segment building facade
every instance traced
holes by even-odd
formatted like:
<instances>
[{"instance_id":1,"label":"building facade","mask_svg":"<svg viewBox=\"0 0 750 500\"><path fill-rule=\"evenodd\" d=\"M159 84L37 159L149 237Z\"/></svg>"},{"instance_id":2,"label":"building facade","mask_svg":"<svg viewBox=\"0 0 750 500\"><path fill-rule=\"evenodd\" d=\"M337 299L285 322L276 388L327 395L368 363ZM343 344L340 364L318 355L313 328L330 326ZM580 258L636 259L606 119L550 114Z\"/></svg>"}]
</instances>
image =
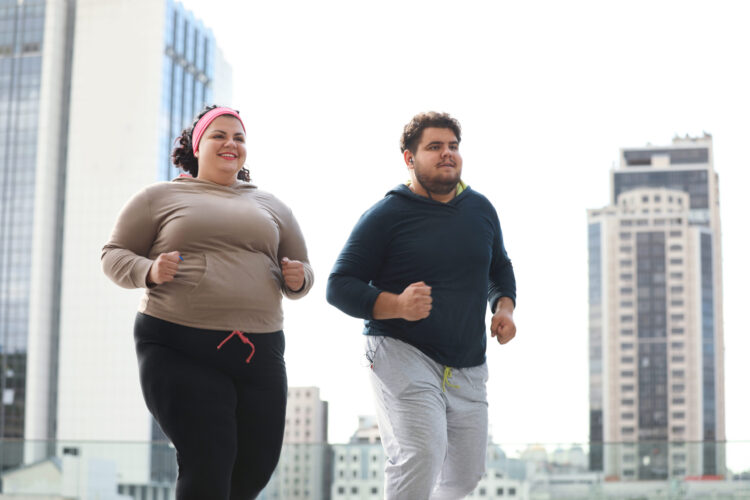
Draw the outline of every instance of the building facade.
<instances>
[{"instance_id":1,"label":"building facade","mask_svg":"<svg viewBox=\"0 0 750 500\"><path fill-rule=\"evenodd\" d=\"M145 185L175 176L168 163L172 140L206 102L231 102L231 71L217 48L212 32L174 0L121 2L113 0L0 0L0 249L0 381L4 403L0 409L0 437L26 439L27 446L0 443L1 468L38 460L54 453L52 440L148 440L161 435L145 408L140 393L131 337L138 292L120 290L103 279L98 260L117 214L127 199ZM142 481L145 473L126 481Z\"/></svg>"},{"instance_id":2,"label":"building facade","mask_svg":"<svg viewBox=\"0 0 750 500\"><path fill-rule=\"evenodd\" d=\"M269 483L260 495L258 500L302 500L317 499L326 500L330 498L331 471L331 448L327 439L328 416L328 402L320 399L320 389L316 387L289 387L286 414L284 444L278 465Z\"/></svg>"},{"instance_id":3,"label":"building facade","mask_svg":"<svg viewBox=\"0 0 750 500\"><path fill-rule=\"evenodd\" d=\"M0 351L0 381L3 403L0 407L0 439L23 439L29 427L39 428L38 439L54 438L57 394L58 338L59 334L62 242L62 215L66 166L67 132L74 18L74 3L66 0L1 0L0 5L0 191ZM21 464L24 452L20 443L1 441L0 468L5 469Z\"/></svg>"},{"instance_id":4,"label":"building facade","mask_svg":"<svg viewBox=\"0 0 750 500\"><path fill-rule=\"evenodd\" d=\"M723 348L721 238L717 173L713 169L712 139L709 135L699 138L676 138L671 146L621 150L620 167L612 171L612 205L588 212L589 275L590 463L592 470L602 470L608 478L656 480L682 476L716 476L725 475Z\"/></svg>"}]
</instances>

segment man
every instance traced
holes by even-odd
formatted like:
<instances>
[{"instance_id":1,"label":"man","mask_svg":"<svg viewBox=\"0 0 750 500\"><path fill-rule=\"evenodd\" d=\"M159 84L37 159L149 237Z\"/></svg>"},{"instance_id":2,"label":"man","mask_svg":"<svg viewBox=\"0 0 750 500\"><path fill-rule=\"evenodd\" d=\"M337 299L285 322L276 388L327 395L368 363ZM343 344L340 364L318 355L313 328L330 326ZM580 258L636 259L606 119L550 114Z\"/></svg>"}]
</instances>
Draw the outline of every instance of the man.
<instances>
[{"instance_id":1,"label":"man","mask_svg":"<svg viewBox=\"0 0 750 500\"><path fill-rule=\"evenodd\" d=\"M488 299L492 309L491 334L503 345L515 336L516 328L512 316L515 305L515 281L512 265L505 251L498 216L488 200L461 182L462 159L459 150L461 132L459 123L447 114L430 112L416 115L405 128L401 140L401 150L412 180L395 188L360 218L338 259L328 280L327 300L347 314L365 319L365 331L380 433L388 459L385 471L385 497L389 500L442 500L462 498L474 490L484 471L487 442L486 351L485 315Z\"/></svg>"}]
</instances>

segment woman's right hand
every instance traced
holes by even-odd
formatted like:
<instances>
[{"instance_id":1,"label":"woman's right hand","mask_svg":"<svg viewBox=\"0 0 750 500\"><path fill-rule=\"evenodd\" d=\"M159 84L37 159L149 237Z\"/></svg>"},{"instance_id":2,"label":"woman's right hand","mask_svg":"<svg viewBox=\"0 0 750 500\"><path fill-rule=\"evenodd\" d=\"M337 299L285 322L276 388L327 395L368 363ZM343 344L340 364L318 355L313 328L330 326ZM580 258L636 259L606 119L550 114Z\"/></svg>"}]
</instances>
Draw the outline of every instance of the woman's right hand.
<instances>
[{"instance_id":1,"label":"woman's right hand","mask_svg":"<svg viewBox=\"0 0 750 500\"><path fill-rule=\"evenodd\" d=\"M147 278L147 284L152 285L159 285L163 283L172 281L177 272L180 261L182 260L178 251L175 251L167 253L161 253L154 261L149 271Z\"/></svg>"}]
</instances>

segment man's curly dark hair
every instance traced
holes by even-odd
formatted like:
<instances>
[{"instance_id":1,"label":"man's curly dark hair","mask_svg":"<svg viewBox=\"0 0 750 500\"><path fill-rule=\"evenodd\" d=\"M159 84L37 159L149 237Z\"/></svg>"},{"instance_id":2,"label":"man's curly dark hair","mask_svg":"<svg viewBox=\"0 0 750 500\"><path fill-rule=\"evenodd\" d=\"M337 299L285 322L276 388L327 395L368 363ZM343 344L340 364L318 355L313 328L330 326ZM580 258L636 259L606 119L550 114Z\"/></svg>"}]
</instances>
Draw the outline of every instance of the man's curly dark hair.
<instances>
[{"instance_id":1,"label":"man's curly dark hair","mask_svg":"<svg viewBox=\"0 0 750 500\"><path fill-rule=\"evenodd\" d=\"M400 141L400 147L402 154L407 150L415 153L422 136L423 130L430 127L451 129L454 133L459 144L461 140L461 127L458 121L446 113L440 113L431 111L417 114L404 128Z\"/></svg>"}]
</instances>

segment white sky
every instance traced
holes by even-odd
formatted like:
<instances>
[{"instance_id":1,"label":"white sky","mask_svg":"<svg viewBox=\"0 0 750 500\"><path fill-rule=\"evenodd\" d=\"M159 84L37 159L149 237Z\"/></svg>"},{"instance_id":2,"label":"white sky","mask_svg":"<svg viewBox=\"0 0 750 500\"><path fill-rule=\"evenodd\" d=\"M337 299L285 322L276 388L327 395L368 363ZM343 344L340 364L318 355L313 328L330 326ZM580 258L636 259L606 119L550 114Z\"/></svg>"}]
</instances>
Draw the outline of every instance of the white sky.
<instances>
[{"instance_id":1,"label":"white sky","mask_svg":"<svg viewBox=\"0 0 750 500\"><path fill-rule=\"evenodd\" d=\"M730 466L750 468L750 399L746 385L750 379L750 328L742 315L749 298L748 230L750 107L750 31L747 27L750 5L740 1L514 2L488 1L280 1L182 0L212 30L234 73L234 107L240 109L249 133L248 164L255 182L292 206L305 234L318 283L304 300L285 303L289 385L316 385L329 402L329 439L335 442L347 441L357 425L357 415L374 413L362 353L361 320L349 318L325 302L325 283L335 259L359 215L407 176L397 144L403 125L419 110L448 111L463 125L464 180L491 199L498 210L518 282L517 339L503 347L489 342L491 432L511 453L529 443L586 443L588 434L586 209L609 204L609 172L621 148L670 143L674 134L714 135L715 168L719 172L723 237L727 436L730 441L749 441L730 449Z\"/></svg>"}]
</instances>

